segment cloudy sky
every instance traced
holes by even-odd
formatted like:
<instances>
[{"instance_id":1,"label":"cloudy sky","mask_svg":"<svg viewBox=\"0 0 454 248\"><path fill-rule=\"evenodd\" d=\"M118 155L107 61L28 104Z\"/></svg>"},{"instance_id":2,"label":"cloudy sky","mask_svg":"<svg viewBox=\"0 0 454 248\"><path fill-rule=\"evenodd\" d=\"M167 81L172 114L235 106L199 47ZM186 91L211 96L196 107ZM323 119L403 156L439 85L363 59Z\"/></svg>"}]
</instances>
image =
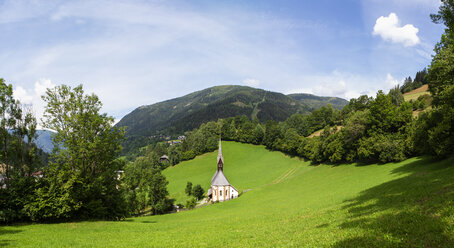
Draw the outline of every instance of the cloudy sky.
<instances>
[{"instance_id":1,"label":"cloudy sky","mask_svg":"<svg viewBox=\"0 0 454 248\"><path fill-rule=\"evenodd\" d=\"M137 107L180 96L212 86L228 84L246 85L284 93L306 92L319 95L338 96L347 99L364 94L374 95L378 89L387 90L430 64L432 51L443 30L442 26L431 23L429 14L437 12L439 0L297 0L293 1L237 0L149 1L143 0L114 1L92 0L55 1L51 0L0 0L0 59L0 77L14 85L16 97L26 103L32 103L38 116L42 113L43 104L39 97L47 87L62 84L74 85L83 84L86 92L93 92L100 97L104 105L104 111L118 119Z\"/></svg>"}]
</instances>

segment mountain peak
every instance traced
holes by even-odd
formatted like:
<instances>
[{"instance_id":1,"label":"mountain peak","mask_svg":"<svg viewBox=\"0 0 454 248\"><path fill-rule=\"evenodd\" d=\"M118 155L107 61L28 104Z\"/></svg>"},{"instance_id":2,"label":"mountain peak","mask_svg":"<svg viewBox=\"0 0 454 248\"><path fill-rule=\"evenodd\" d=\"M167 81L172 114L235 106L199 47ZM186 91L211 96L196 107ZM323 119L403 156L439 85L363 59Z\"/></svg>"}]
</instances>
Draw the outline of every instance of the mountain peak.
<instances>
[{"instance_id":1,"label":"mountain peak","mask_svg":"<svg viewBox=\"0 0 454 248\"><path fill-rule=\"evenodd\" d=\"M184 96L149 105L139 107L121 119L117 125L120 127L126 127L126 137L127 141L124 145L125 152L132 148L128 143L136 143L136 145L146 145L150 137L158 135L173 135L180 134L198 127L201 124L210 121L215 121L221 118L226 118L240 115L244 115L251 119L257 119L262 122L270 120L283 121L291 115L297 113L308 113L321 105L325 105L330 103L335 107L341 107L347 103L345 100L336 98L331 99L316 96L310 97L299 94L284 95L284 94L246 86L236 85L218 85L188 94Z\"/></svg>"}]
</instances>

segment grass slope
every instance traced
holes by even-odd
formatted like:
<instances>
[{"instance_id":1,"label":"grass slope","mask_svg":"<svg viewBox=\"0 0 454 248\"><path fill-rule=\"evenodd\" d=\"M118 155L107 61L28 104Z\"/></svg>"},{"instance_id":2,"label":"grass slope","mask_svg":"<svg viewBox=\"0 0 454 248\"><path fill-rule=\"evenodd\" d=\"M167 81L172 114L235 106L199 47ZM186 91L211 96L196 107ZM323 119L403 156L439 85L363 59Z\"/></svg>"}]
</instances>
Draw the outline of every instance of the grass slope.
<instances>
[{"instance_id":1,"label":"grass slope","mask_svg":"<svg viewBox=\"0 0 454 248\"><path fill-rule=\"evenodd\" d=\"M248 189L253 189L262 186L271 182L281 175L299 165L300 161L296 159L289 159L283 154L279 152L272 152L268 151L262 146L247 145L239 143L223 141L223 152L225 164L224 167L224 173L231 184L239 190L239 192ZM168 189L171 196L176 199L177 203L185 203L188 198L184 192L187 182L190 181L195 185L199 184L207 191L210 186L211 179L217 168L217 158L218 150L198 157L197 159L183 162L173 167L168 168L163 172L169 182Z\"/></svg>"},{"instance_id":2,"label":"grass slope","mask_svg":"<svg viewBox=\"0 0 454 248\"><path fill-rule=\"evenodd\" d=\"M428 90L428 86L427 84L422 86L421 87L408 92L404 94L403 93L404 99L405 101L416 100L419 96L427 94L431 94L430 93Z\"/></svg>"},{"instance_id":3,"label":"grass slope","mask_svg":"<svg viewBox=\"0 0 454 248\"><path fill-rule=\"evenodd\" d=\"M27 247L167 247L274 247L278 246L297 247L454 247L454 159L437 162L427 158L413 158L400 163L364 165L353 164L337 166L320 165L316 166L280 155L267 155L263 147L224 142L223 152L226 157L226 174L233 184L237 183L239 187L253 189L239 198L230 201L176 214L136 218L118 222L104 221L6 226L0 227L0 246ZM266 156L255 165L251 161L252 167L259 167L264 171L275 175L257 181L254 175L241 175L241 179L227 168L237 166L233 161L245 161L233 154L228 154L230 150L250 151ZM209 172L204 172L210 179L213 172L212 161L213 154L194 159L194 164L188 163L177 166L172 170L185 169L189 167L206 166ZM170 170L165 172L170 178L184 182L188 179L196 183L207 177ZM173 195L177 197L175 189L181 187L173 183L169 187ZM242 167L251 166L245 162ZM241 151L237 156L245 156Z\"/></svg>"}]
</instances>

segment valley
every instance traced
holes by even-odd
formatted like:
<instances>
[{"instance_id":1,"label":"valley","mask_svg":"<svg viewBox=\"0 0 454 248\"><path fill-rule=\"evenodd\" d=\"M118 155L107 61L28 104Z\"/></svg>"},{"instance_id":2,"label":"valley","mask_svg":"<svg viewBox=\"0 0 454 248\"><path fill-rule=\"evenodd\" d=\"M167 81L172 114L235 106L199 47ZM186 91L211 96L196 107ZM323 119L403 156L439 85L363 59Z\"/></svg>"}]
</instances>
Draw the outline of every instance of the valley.
<instances>
[{"instance_id":1,"label":"valley","mask_svg":"<svg viewBox=\"0 0 454 248\"><path fill-rule=\"evenodd\" d=\"M453 214L454 185L450 176L454 171L452 159L438 162L426 157L412 158L399 163L380 164L352 164L336 166L326 165L313 166L308 162L286 156L279 152L268 152L264 147L232 142L222 142L225 161L225 171L231 181L243 190L251 189L237 199L180 213L127 219L123 221L89 221L54 224L40 224L4 226L0 227L0 244L16 247L81 247L92 246L115 247L208 247L219 246L242 247L404 247L449 247L454 245L454 218ZM207 185L215 169L216 152L212 152L163 171L170 181L169 188L171 196L181 201L186 198L179 192L183 192L186 180ZM245 153L252 157L246 158Z\"/></svg>"}]
</instances>

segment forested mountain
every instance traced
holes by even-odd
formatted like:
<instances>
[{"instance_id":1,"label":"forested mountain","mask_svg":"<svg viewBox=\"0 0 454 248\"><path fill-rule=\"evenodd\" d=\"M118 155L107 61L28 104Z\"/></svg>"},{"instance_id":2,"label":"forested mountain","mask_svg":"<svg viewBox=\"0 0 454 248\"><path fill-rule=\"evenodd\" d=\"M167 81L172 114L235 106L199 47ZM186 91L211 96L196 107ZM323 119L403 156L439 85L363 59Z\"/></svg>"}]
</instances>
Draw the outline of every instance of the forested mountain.
<instances>
[{"instance_id":1,"label":"forested mountain","mask_svg":"<svg viewBox=\"0 0 454 248\"><path fill-rule=\"evenodd\" d=\"M304 104L305 104L314 109L317 109L328 104L328 103L332 105L333 108L338 109L342 109L348 102L348 101L342 98L336 97L328 97L318 96L310 94L304 93L298 93L296 94L289 94L288 96Z\"/></svg>"},{"instance_id":2,"label":"forested mountain","mask_svg":"<svg viewBox=\"0 0 454 248\"><path fill-rule=\"evenodd\" d=\"M289 96L279 93L244 86L226 85L224 86L216 86L192 93L185 96L150 105L139 107L132 112L121 119L117 126L122 127L126 127L126 140L123 145L125 153L132 149L136 149L149 143L149 137L160 135L170 135L181 134L189 130L199 127L200 124L210 121L215 121L220 118L224 118L242 115L246 115L252 120L256 119L261 122L269 120L283 121L294 113L309 113L314 109L326 104L331 103L334 107L339 108L345 105L347 101L339 98L319 97L307 94L293 94Z\"/></svg>"}]
</instances>

